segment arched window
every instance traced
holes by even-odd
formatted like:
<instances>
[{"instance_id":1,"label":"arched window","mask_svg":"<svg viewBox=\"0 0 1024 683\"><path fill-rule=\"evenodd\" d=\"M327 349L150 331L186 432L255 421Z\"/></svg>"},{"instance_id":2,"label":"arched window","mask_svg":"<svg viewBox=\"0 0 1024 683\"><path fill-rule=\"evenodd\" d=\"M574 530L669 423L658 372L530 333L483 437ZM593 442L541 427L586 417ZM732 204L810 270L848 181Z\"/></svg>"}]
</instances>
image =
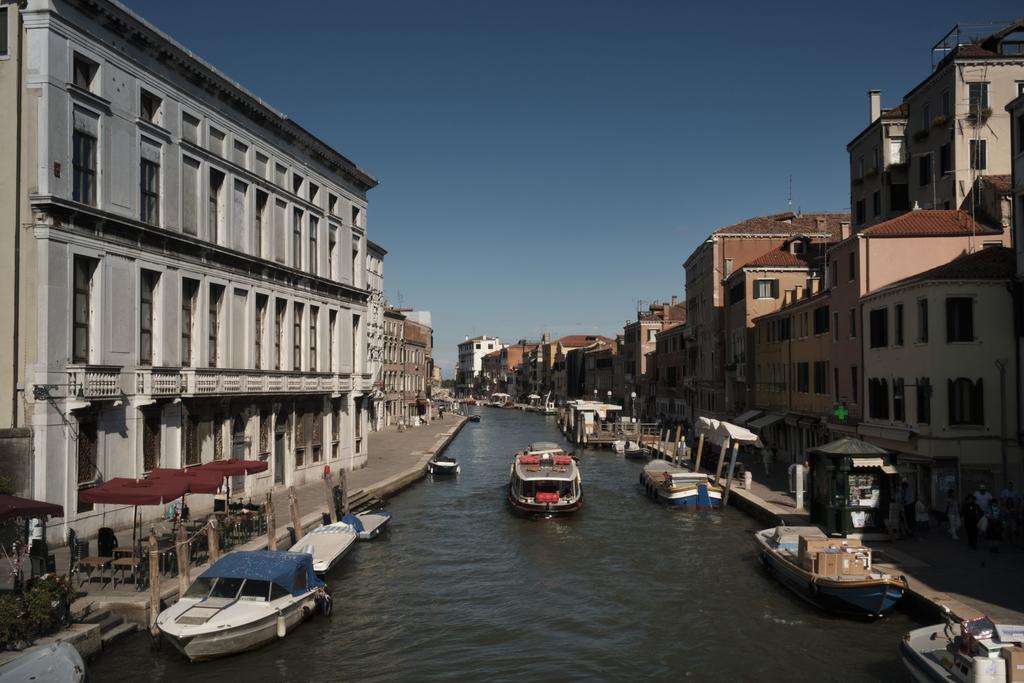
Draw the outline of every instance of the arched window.
<instances>
[{"instance_id":1,"label":"arched window","mask_svg":"<svg viewBox=\"0 0 1024 683\"><path fill-rule=\"evenodd\" d=\"M968 378L961 377L947 380L949 415L949 425L984 425L984 397L983 380L972 381Z\"/></svg>"}]
</instances>

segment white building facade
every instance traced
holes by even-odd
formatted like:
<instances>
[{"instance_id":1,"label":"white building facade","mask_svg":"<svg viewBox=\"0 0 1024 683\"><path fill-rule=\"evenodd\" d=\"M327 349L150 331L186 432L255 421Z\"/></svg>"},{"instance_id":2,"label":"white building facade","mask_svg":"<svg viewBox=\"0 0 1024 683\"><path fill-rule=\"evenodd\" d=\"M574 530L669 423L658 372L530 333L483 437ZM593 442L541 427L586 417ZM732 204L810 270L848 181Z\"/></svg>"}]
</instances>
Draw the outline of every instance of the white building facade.
<instances>
[{"instance_id":1,"label":"white building facade","mask_svg":"<svg viewBox=\"0 0 1024 683\"><path fill-rule=\"evenodd\" d=\"M368 292L367 313L367 372L371 375L373 386L370 402L368 420L371 430L378 431L385 426L384 364L385 342L385 331L384 314L387 304L384 294L384 258L387 252L380 245L368 240L367 247L366 283Z\"/></svg>"},{"instance_id":2,"label":"white building facade","mask_svg":"<svg viewBox=\"0 0 1024 683\"><path fill-rule=\"evenodd\" d=\"M373 386L367 357L368 293L366 194L377 182L337 152L120 5L85 0L29 1L19 14L25 50L0 68L23 70L22 140L27 158L25 256L20 266L37 312L35 349L26 364L25 410L34 436L33 496L65 506L65 524L49 529L55 540L72 526L81 537L101 527L130 524L132 509L79 504L78 492L116 476L141 477L155 467L184 467L230 457L268 460L268 472L237 482L247 496L320 479L325 467L352 469L366 464L366 412ZM0 105L13 115L14 101Z\"/></svg>"},{"instance_id":3,"label":"white building facade","mask_svg":"<svg viewBox=\"0 0 1024 683\"><path fill-rule=\"evenodd\" d=\"M473 338L468 338L458 345L458 363L456 375L456 390L457 396L464 397L471 395L474 390L474 381L480 375L482 368L482 360L485 355L501 348L500 338L487 336L478 336Z\"/></svg>"}]
</instances>

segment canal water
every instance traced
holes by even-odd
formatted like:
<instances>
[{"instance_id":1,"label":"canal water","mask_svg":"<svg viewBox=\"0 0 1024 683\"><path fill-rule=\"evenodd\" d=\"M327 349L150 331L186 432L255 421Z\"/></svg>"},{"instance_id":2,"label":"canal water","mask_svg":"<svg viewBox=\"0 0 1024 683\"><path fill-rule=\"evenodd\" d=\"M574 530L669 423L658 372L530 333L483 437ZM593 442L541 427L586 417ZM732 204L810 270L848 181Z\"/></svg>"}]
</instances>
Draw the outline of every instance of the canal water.
<instances>
[{"instance_id":1,"label":"canal water","mask_svg":"<svg viewBox=\"0 0 1024 683\"><path fill-rule=\"evenodd\" d=\"M804 604L769 578L756 562L751 532L758 524L734 509L696 513L664 509L643 496L637 480L642 464L617 457L608 450L579 451L585 508L571 519L531 520L512 515L504 499L512 452L535 440L563 441L551 417L480 407L483 422L467 424L447 451L462 464L458 479L425 480L389 501L394 517L389 536L360 544L328 578L336 602L332 618L314 617L283 640L254 652L211 662L190 664L167 646L154 653L147 635L133 636L99 658L89 671L93 681L141 680L185 682L223 681L639 680L828 680L832 681L907 680L897 654L900 635L919 624L900 611L872 624L830 617Z\"/></svg>"}]
</instances>

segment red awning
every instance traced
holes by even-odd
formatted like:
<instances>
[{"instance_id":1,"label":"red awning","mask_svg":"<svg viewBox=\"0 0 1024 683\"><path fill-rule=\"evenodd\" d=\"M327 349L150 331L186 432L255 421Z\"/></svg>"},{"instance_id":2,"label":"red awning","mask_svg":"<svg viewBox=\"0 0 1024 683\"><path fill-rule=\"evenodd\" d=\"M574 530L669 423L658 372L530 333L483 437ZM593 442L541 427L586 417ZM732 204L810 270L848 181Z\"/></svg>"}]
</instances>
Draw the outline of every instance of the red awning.
<instances>
[{"instance_id":1,"label":"red awning","mask_svg":"<svg viewBox=\"0 0 1024 683\"><path fill-rule=\"evenodd\" d=\"M50 517L63 517L64 511L62 506L10 495L0 495L0 520L19 518Z\"/></svg>"},{"instance_id":2,"label":"red awning","mask_svg":"<svg viewBox=\"0 0 1024 683\"><path fill-rule=\"evenodd\" d=\"M156 480L174 478L183 480L188 486L187 493L200 494L216 494L223 484L223 475L213 470L208 470L198 467L185 469L163 468L154 468L147 476L147 480Z\"/></svg>"},{"instance_id":3,"label":"red awning","mask_svg":"<svg viewBox=\"0 0 1024 683\"><path fill-rule=\"evenodd\" d=\"M194 469L217 472L221 477L246 475L266 471L269 465L267 461L253 460L228 459L224 460L214 461L206 463Z\"/></svg>"},{"instance_id":4,"label":"red awning","mask_svg":"<svg viewBox=\"0 0 1024 683\"><path fill-rule=\"evenodd\" d=\"M188 482L183 478L165 478L137 480L129 478L113 478L95 487L79 490L79 502L89 503L136 505L160 505L178 498L188 492Z\"/></svg>"}]
</instances>

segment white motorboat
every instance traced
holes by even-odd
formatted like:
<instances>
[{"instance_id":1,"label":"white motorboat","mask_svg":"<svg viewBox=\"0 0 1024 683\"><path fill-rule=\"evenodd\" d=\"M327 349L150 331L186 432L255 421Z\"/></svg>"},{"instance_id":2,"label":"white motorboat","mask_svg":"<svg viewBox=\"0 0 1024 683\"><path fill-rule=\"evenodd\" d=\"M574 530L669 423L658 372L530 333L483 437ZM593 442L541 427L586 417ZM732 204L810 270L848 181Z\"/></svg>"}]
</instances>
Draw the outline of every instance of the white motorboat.
<instances>
[{"instance_id":1,"label":"white motorboat","mask_svg":"<svg viewBox=\"0 0 1024 683\"><path fill-rule=\"evenodd\" d=\"M529 445L525 451L517 453L510 468L508 492L508 501L514 511L533 516L549 516L573 513L582 508L583 498L580 472L576 459L570 454L566 454L558 444L550 442L537 442Z\"/></svg>"},{"instance_id":2,"label":"white motorboat","mask_svg":"<svg viewBox=\"0 0 1024 683\"><path fill-rule=\"evenodd\" d=\"M451 457L443 455L437 455L427 463L427 472L433 475L455 475L460 473L460 467L457 461Z\"/></svg>"},{"instance_id":3,"label":"white motorboat","mask_svg":"<svg viewBox=\"0 0 1024 683\"><path fill-rule=\"evenodd\" d=\"M331 610L331 599L323 581L316 577L311 556L304 553L272 551L236 551L224 556L199 576L180 600L158 615L157 626L167 640L192 661L206 660L251 650L283 637L317 610L328 616Z\"/></svg>"},{"instance_id":4,"label":"white motorboat","mask_svg":"<svg viewBox=\"0 0 1024 683\"><path fill-rule=\"evenodd\" d=\"M347 554L358 537L358 533L350 523L340 522L324 525L313 530L304 536L289 551L291 552L312 554L314 571L318 574L324 574L328 572Z\"/></svg>"},{"instance_id":5,"label":"white motorboat","mask_svg":"<svg viewBox=\"0 0 1024 683\"><path fill-rule=\"evenodd\" d=\"M656 459L647 463L640 475L640 482L648 496L669 506L696 509L703 508L707 509L721 507L723 488L711 484L709 475L705 473L695 473L664 460Z\"/></svg>"},{"instance_id":6,"label":"white motorboat","mask_svg":"<svg viewBox=\"0 0 1024 683\"><path fill-rule=\"evenodd\" d=\"M356 515L350 514L344 516L341 521L351 525L355 530L360 540L370 540L376 537L386 529L392 517L391 513L384 511L377 511L375 512L363 512Z\"/></svg>"},{"instance_id":7,"label":"white motorboat","mask_svg":"<svg viewBox=\"0 0 1024 683\"><path fill-rule=\"evenodd\" d=\"M45 645L39 645L26 650L15 658L0 667L0 683L21 683L28 681L59 683L80 683L86 680L86 671L84 661L76 648L67 642L56 642Z\"/></svg>"},{"instance_id":8,"label":"white motorboat","mask_svg":"<svg viewBox=\"0 0 1024 683\"><path fill-rule=\"evenodd\" d=\"M995 625L987 616L959 621L946 609L944 623L913 630L906 634L900 644L902 660L915 681L924 682L947 681L951 683L1003 683L1019 680L1024 668L1024 626Z\"/></svg>"}]
</instances>

